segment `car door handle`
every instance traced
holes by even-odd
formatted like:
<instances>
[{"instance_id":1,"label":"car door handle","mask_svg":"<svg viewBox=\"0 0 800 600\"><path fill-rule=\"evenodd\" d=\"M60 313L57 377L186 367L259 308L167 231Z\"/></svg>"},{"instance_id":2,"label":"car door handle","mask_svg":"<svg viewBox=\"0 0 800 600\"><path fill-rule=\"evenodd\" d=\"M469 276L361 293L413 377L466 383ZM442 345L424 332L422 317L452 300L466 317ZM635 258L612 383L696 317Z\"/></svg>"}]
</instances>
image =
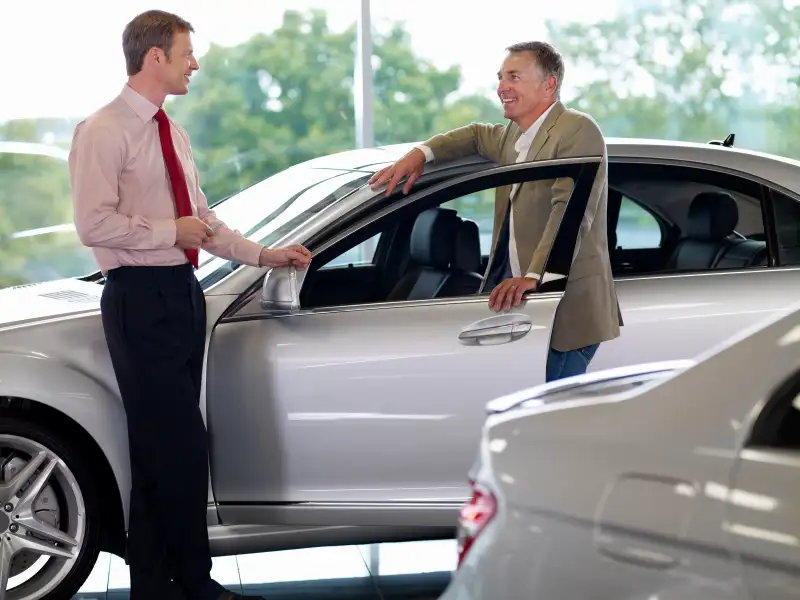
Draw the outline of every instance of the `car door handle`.
<instances>
[{"instance_id":1,"label":"car door handle","mask_svg":"<svg viewBox=\"0 0 800 600\"><path fill-rule=\"evenodd\" d=\"M480 320L465 327L459 334L458 339L466 345L492 345L512 342L526 335L532 329L532 324L527 315L514 313L495 316Z\"/></svg>"}]
</instances>

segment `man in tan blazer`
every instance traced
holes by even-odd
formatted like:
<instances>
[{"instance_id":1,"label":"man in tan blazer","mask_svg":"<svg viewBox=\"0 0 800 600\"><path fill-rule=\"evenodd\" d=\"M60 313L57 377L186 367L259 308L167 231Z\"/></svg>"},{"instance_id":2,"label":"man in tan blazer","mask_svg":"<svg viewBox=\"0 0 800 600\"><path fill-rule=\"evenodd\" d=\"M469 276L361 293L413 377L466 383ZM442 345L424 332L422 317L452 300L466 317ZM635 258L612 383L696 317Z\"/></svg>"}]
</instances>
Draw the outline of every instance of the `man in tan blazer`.
<instances>
[{"instance_id":1,"label":"man in tan blazer","mask_svg":"<svg viewBox=\"0 0 800 600\"><path fill-rule=\"evenodd\" d=\"M479 154L501 165L518 162L572 157L603 156L582 222L566 289L556 314L547 366L546 381L585 373L600 343L619 337L622 323L610 265L607 231L607 151L602 133L592 117L565 107L559 100L564 71L563 59L550 45L542 42L527 42L510 46L498 75L498 92L508 124L503 125L473 124L433 137L392 165L376 173L370 181L374 188L388 183L387 196L405 178L403 190L407 195L429 161L444 162L472 154ZM497 281L489 300L491 309L507 311L521 303L524 293L536 290L540 282L549 279L543 270L573 185L571 180L560 179L503 186L496 190L494 229L490 259L484 282Z\"/></svg>"}]
</instances>

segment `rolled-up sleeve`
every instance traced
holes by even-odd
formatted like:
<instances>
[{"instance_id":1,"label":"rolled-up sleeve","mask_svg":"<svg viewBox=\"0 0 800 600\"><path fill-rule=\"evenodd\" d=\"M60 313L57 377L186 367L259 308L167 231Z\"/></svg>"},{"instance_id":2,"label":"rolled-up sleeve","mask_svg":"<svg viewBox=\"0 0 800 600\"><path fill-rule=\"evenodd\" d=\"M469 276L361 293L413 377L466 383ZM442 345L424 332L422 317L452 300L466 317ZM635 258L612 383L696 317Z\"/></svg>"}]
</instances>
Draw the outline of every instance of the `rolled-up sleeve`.
<instances>
[{"instance_id":1,"label":"rolled-up sleeve","mask_svg":"<svg viewBox=\"0 0 800 600\"><path fill-rule=\"evenodd\" d=\"M124 137L111 126L97 125L82 122L76 127L69 156L69 166L74 212L74 222L78 236L83 244L90 247L119 248L141 250L172 248L176 242L176 225L174 219L152 219L134 215L126 215L118 213L119 199L119 179L124 163Z\"/></svg>"}]
</instances>

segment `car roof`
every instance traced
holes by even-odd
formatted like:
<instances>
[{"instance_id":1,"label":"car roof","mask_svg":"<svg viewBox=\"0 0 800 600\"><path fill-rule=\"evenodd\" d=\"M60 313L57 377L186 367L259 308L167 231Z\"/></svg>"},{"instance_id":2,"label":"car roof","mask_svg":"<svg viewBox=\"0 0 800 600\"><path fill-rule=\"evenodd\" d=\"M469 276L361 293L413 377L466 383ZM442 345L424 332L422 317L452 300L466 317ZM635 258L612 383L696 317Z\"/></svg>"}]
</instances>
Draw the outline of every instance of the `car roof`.
<instances>
[{"instance_id":1,"label":"car roof","mask_svg":"<svg viewBox=\"0 0 800 600\"><path fill-rule=\"evenodd\" d=\"M737 171L778 185L800 194L800 161L785 157L757 151L714 144L640 138L611 137L606 139L609 159L677 160ZM422 142L421 141L345 151L306 162L306 167L374 171L397 160ZM476 162L476 158L472 157L440 165L430 165L425 171L430 172L467 162Z\"/></svg>"}]
</instances>

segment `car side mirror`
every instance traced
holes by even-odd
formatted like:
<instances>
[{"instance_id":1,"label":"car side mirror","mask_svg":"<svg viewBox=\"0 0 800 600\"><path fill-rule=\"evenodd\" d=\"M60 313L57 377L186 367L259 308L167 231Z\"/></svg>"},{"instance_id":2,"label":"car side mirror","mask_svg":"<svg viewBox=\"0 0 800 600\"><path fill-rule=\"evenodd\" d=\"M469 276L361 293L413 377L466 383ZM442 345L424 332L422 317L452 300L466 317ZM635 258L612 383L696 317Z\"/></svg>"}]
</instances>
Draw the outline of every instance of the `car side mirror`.
<instances>
[{"instance_id":1,"label":"car side mirror","mask_svg":"<svg viewBox=\"0 0 800 600\"><path fill-rule=\"evenodd\" d=\"M297 271L295 266L280 268L273 268L266 273L262 286L261 306L264 311L273 314L285 314L299 311L299 291L306 271Z\"/></svg>"}]
</instances>

